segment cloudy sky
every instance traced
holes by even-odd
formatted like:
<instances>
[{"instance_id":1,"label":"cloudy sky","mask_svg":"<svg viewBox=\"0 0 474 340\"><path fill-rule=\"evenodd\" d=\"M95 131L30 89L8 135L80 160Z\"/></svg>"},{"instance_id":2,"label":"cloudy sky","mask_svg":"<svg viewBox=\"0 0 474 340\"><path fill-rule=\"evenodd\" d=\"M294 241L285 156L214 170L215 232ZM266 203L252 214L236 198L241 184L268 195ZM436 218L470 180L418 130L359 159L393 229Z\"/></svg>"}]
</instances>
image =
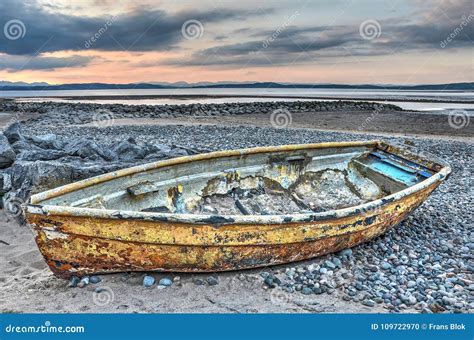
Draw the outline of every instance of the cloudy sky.
<instances>
[{"instance_id":1,"label":"cloudy sky","mask_svg":"<svg viewBox=\"0 0 474 340\"><path fill-rule=\"evenodd\" d=\"M310 83L389 83L408 84L474 81L474 3L470 0L308 0L274 1L256 0L222 1L200 0L190 1L100 0L67 1L63 0L0 0L0 56L0 80L11 81L62 83L93 82L125 83L138 82L263 81Z\"/></svg>"}]
</instances>

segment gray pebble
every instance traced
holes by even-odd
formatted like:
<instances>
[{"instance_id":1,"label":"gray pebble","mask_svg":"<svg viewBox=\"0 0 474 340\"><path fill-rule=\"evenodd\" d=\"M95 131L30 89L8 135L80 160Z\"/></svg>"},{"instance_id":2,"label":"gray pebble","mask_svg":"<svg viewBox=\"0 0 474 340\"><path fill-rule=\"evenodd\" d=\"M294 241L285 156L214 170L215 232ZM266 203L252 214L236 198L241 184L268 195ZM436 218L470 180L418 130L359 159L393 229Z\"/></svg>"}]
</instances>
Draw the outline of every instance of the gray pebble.
<instances>
[{"instance_id":1,"label":"gray pebble","mask_svg":"<svg viewBox=\"0 0 474 340\"><path fill-rule=\"evenodd\" d=\"M202 285L206 282L205 281L199 278L195 278L193 281L194 284L197 285Z\"/></svg>"},{"instance_id":2,"label":"gray pebble","mask_svg":"<svg viewBox=\"0 0 474 340\"><path fill-rule=\"evenodd\" d=\"M99 276L93 275L92 277L91 275L89 279L90 283L95 284L101 282L101 278Z\"/></svg>"},{"instance_id":3,"label":"gray pebble","mask_svg":"<svg viewBox=\"0 0 474 340\"><path fill-rule=\"evenodd\" d=\"M78 283L79 285L80 279L76 276L72 276L70 279L69 284L68 286L72 288L77 287Z\"/></svg>"},{"instance_id":4,"label":"gray pebble","mask_svg":"<svg viewBox=\"0 0 474 340\"><path fill-rule=\"evenodd\" d=\"M375 302L373 300L367 299L365 300L364 301L363 299L362 304L369 307L373 307L375 306Z\"/></svg>"},{"instance_id":5,"label":"gray pebble","mask_svg":"<svg viewBox=\"0 0 474 340\"><path fill-rule=\"evenodd\" d=\"M349 249L345 249L340 252L341 257L342 256L351 257L353 254L353 252L351 248L347 248Z\"/></svg>"},{"instance_id":6,"label":"gray pebble","mask_svg":"<svg viewBox=\"0 0 474 340\"><path fill-rule=\"evenodd\" d=\"M81 278L80 282L76 285L80 288L83 288L88 285L90 281L89 282L89 278L90 277L86 276L82 278Z\"/></svg>"},{"instance_id":7,"label":"gray pebble","mask_svg":"<svg viewBox=\"0 0 474 340\"><path fill-rule=\"evenodd\" d=\"M335 266L340 268L342 265L341 259L340 261L337 257L333 257L335 258L332 258L332 262L333 262Z\"/></svg>"},{"instance_id":8,"label":"gray pebble","mask_svg":"<svg viewBox=\"0 0 474 340\"><path fill-rule=\"evenodd\" d=\"M327 259L324 263L325 267L329 268L330 269L335 269L336 267L336 266L332 261L328 260Z\"/></svg>"},{"instance_id":9,"label":"gray pebble","mask_svg":"<svg viewBox=\"0 0 474 340\"><path fill-rule=\"evenodd\" d=\"M211 276L207 278L207 283L210 285L217 285L219 282L217 277Z\"/></svg>"}]
</instances>

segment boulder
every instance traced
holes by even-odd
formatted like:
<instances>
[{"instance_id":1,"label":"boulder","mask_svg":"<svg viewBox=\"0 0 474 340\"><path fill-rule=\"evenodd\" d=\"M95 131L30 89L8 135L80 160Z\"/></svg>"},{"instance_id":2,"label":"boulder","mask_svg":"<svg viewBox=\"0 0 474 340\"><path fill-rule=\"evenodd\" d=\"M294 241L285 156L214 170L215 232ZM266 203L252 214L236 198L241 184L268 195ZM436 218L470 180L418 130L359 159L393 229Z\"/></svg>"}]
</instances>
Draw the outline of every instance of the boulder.
<instances>
[{"instance_id":1,"label":"boulder","mask_svg":"<svg viewBox=\"0 0 474 340\"><path fill-rule=\"evenodd\" d=\"M9 167L14 162L16 158L16 154L10 145L8 140L4 134L0 133L0 167L1 169Z\"/></svg>"},{"instance_id":2,"label":"boulder","mask_svg":"<svg viewBox=\"0 0 474 340\"><path fill-rule=\"evenodd\" d=\"M3 133L8 140L10 144L12 144L16 142L24 139L21 132L21 127L20 123L16 122L7 127L7 129L5 129Z\"/></svg>"},{"instance_id":3,"label":"boulder","mask_svg":"<svg viewBox=\"0 0 474 340\"><path fill-rule=\"evenodd\" d=\"M113 150L118 156L120 160L127 161L131 161L139 159L143 159L147 153L147 148L138 146L133 138L129 138L128 140L120 142L118 145L113 148Z\"/></svg>"},{"instance_id":4,"label":"boulder","mask_svg":"<svg viewBox=\"0 0 474 340\"><path fill-rule=\"evenodd\" d=\"M11 189L10 180L10 176L7 174L3 172L0 172L0 192L3 196L3 194Z\"/></svg>"},{"instance_id":5,"label":"boulder","mask_svg":"<svg viewBox=\"0 0 474 340\"><path fill-rule=\"evenodd\" d=\"M114 152L107 148L102 148L94 142L89 140L82 139L82 140L75 141L65 146L65 152L70 156L76 156L88 160L101 161L99 160L112 161L117 160L117 156Z\"/></svg>"},{"instance_id":6,"label":"boulder","mask_svg":"<svg viewBox=\"0 0 474 340\"><path fill-rule=\"evenodd\" d=\"M20 139L22 140L17 141L12 144L11 145L12 148L17 154L22 152L25 151L33 151L37 150L38 151L42 150L41 148L35 145L30 143L25 139Z\"/></svg>"},{"instance_id":7,"label":"boulder","mask_svg":"<svg viewBox=\"0 0 474 340\"><path fill-rule=\"evenodd\" d=\"M20 153L17 157L18 162L19 161L34 161L41 160L45 161L50 160L56 160L61 158L67 156L65 152L56 150L32 150L30 151L24 151Z\"/></svg>"},{"instance_id":8,"label":"boulder","mask_svg":"<svg viewBox=\"0 0 474 340\"><path fill-rule=\"evenodd\" d=\"M30 137L22 137L19 124L12 124L5 135L0 134L0 166L9 167L1 172L0 185L6 197L13 197L25 200L32 194L51 189L63 185L109 172L154 160L187 155L193 152L184 148L159 144L138 143L131 138L111 146L99 144L85 138L68 142L67 139L62 140L54 134L48 134Z\"/></svg>"},{"instance_id":9,"label":"boulder","mask_svg":"<svg viewBox=\"0 0 474 340\"><path fill-rule=\"evenodd\" d=\"M77 161L71 162L64 162L62 158L60 161L16 161L10 168L5 171L10 176L11 187L16 191L20 190L26 193L25 199L29 195L88 178L123 168L123 163L118 162L114 163L81 162Z\"/></svg>"},{"instance_id":10,"label":"boulder","mask_svg":"<svg viewBox=\"0 0 474 340\"><path fill-rule=\"evenodd\" d=\"M47 134L45 135L33 136L31 139L32 143L37 146L43 149L51 149L60 150L64 147L64 143L58 139L56 135L54 134Z\"/></svg>"},{"instance_id":11,"label":"boulder","mask_svg":"<svg viewBox=\"0 0 474 340\"><path fill-rule=\"evenodd\" d=\"M74 170L74 166L55 161L37 161L33 162L29 161L17 161L8 171L11 177L11 184L14 189L24 189L29 192L38 192L49 189L72 182L74 179L72 175Z\"/></svg>"}]
</instances>

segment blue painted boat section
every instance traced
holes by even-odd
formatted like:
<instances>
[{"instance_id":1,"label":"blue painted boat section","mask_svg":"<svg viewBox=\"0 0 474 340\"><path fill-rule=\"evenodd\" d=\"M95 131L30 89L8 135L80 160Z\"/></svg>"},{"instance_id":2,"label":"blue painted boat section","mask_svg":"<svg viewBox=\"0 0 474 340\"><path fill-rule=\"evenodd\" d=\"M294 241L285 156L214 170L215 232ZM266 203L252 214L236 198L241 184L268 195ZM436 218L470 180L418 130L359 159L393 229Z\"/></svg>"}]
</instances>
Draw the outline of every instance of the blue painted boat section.
<instances>
[{"instance_id":1,"label":"blue painted boat section","mask_svg":"<svg viewBox=\"0 0 474 340\"><path fill-rule=\"evenodd\" d=\"M385 152L380 150L378 151L374 151L369 154L372 156L374 156L385 162L389 162L398 167L402 168L406 171L416 173L426 178L431 177L434 173L433 171L426 167L403 158L396 155Z\"/></svg>"},{"instance_id":2,"label":"blue painted boat section","mask_svg":"<svg viewBox=\"0 0 474 340\"><path fill-rule=\"evenodd\" d=\"M377 172L406 185L407 186L411 186L420 182L426 178L432 177L433 173L429 169L423 166L406 160L391 154L379 151L370 153L368 160L367 166Z\"/></svg>"},{"instance_id":3,"label":"blue painted boat section","mask_svg":"<svg viewBox=\"0 0 474 340\"><path fill-rule=\"evenodd\" d=\"M408 186L411 186L423 180L416 175L416 174L408 172L401 168L397 167L390 163L376 160L373 160L367 165L372 169L376 171L385 175L386 176L404 184Z\"/></svg>"}]
</instances>

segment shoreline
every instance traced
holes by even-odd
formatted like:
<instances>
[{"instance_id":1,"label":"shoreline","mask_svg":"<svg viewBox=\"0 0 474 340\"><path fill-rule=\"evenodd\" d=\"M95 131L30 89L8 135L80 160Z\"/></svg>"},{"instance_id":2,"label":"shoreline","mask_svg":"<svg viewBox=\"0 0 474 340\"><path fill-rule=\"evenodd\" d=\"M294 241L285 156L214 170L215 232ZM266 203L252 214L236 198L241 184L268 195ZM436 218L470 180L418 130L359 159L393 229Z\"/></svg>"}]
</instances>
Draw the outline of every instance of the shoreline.
<instances>
[{"instance_id":1,"label":"shoreline","mask_svg":"<svg viewBox=\"0 0 474 340\"><path fill-rule=\"evenodd\" d=\"M281 128L307 128L319 131L341 131L359 133L379 133L394 136L443 136L448 139L460 137L467 140L474 137L474 125L470 115L460 116L456 121L449 115L436 112L420 112L402 109L395 105L370 102L334 101L306 101L192 104L162 105L140 105L52 102L30 102L0 101L0 127L5 126L13 120L26 120L26 126L38 124L42 126L96 125L133 124L197 124L263 126Z\"/></svg>"},{"instance_id":2,"label":"shoreline","mask_svg":"<svg viewBox=\"0 0 474 340\"><path fill-rule=\"evenodd\" d=\"M437 99L411 98L408 96L403 98L391 97L385 97L379 98L375 97L364 97L356 98L349 96L329 96L299 95L295 96L287 95L231 95L227 94L219 95L204 94L188 95L169 95L165 94L147 95L122 94L118 95L97 95L71 96L67 95L37 96L7 97L0 97L0 99L9 100L25 99L46 98L70 100L112 100L116 99L127 100L158 99L179 99L183 100L204 98L202 99L233 98L257 98L262 99L267 98L271 99L273 98L292 99L296 100L300 99L309 100L325 100L336 101L341 100L345 101L380 102L403 102L436 103L463 104L474 104L474 100L451 100Z\"/></svg>"}]
</instances>

